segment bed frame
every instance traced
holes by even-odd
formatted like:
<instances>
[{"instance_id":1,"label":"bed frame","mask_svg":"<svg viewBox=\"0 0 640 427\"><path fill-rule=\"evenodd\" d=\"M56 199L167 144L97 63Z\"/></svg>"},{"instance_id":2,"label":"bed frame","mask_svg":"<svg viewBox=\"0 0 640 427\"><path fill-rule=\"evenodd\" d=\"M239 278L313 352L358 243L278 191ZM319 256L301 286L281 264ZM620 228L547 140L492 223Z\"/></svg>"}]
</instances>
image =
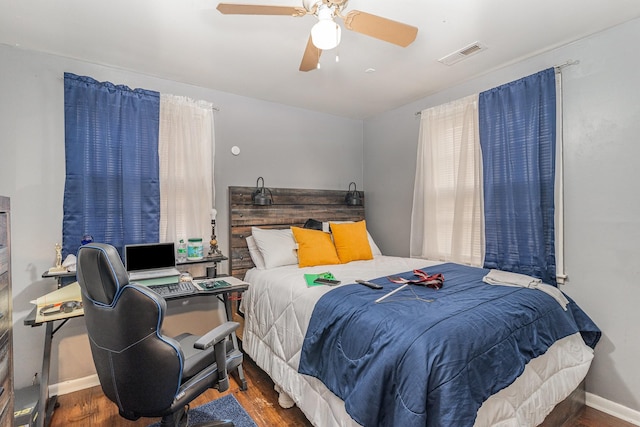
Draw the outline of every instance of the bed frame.
<instances>
[{"instance_id":1,"label":"bed frame","mask_svg":"<svg viewBox=\"0 0 640 427\"><path fill-rule=\"evenodd\" d=\"M320 221L343 221L350 220L357 221L365 218L364 200L364 192L361 191L363 206L348 206L345 202L346 191L334 190L318 190L279 188L271 188L273 204L269 206L253 206L251 194L255 191L255 187L229 187L229 203L230 245L229 271L232 276L243 279L246 271L254 266L247 248L246 237L250 235L252 226L264 228L287 228L291 226L301 226L310 218ZM539 427L550 427L571 426L573 421L579 416L585 405L585 387L583 382L567 398L558 404Z\"/></svg>"}]
</instances>

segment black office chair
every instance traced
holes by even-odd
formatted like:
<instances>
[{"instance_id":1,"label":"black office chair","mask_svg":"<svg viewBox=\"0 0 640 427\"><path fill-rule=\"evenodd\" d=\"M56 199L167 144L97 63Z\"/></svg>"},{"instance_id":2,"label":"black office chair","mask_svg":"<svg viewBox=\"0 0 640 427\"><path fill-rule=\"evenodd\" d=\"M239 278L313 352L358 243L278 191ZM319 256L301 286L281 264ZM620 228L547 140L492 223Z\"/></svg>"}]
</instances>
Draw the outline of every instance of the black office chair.
<instances>
[{"instance_id":1,"label":"black office chair","mask_svg":"<svg viewBox=\"0 0 640 427\"><path fill-rule=\"evenodd\" d=\"M164 336L161 330L166 308L166 301L157 294L144 286L129 282L127 274L116 248L106 244L92 243L79 248L77 260L77 277L81 288L85 319L92 353L101 386L106 396L118 406L120 415L128 420L135 420L141 417L162 417L161 426L185 426L188 421L188 403L210 388L215 387L221 392L229 388L228 370L234 370L242 361L242 353L235 349L227 338L239 325L234 322L226 322L201 337L186 333L174 338ZM200 425L215 426L234 426L230 421L218 421Z\"/></svg>"}]
</instances>

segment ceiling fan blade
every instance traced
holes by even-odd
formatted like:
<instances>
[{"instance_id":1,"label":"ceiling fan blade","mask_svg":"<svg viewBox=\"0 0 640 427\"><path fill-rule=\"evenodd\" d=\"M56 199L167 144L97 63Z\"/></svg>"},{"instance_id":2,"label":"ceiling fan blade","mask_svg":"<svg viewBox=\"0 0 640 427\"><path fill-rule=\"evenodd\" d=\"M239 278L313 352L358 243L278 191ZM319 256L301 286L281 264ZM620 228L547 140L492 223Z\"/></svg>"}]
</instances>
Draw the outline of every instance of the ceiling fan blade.
<instances>
[{"instance_id":1,"label":"ceiling fan blade","mask_svg":"<svg viewBox=\"0 0 640 427\"><path fill-rule=\"evenodd\" d=\"M345 28L391 43L404 47L412 43L415 39L417 34L418 28L409 25L363 12L355 10L348 13L344 19Z\"/></svg>"},{"instance_id":2,"label":"ceiling fan blade","mask_svg":"<svg viewBox=\"0 0 640 427\"><path fill-rule=\"evenodd\" d=\"M317 69L317 68L322 51L313 45L312 40L310 35L301 63L299 70L305 72Z\"/></svg>"},{"instance_id":3,"label":"ceiling fan blade","mask_svg":"<svg viewBox=\"0 0 640 427\"><path fill-rule=\"evenodd\" d=\"M285 15L297 17L303 16L308 13L305 9L300 7L280 6L253 5L245 4L237 4L219 3L217 9L224 14L236 14L259 15Z\"/></svg>"}]
</instances>

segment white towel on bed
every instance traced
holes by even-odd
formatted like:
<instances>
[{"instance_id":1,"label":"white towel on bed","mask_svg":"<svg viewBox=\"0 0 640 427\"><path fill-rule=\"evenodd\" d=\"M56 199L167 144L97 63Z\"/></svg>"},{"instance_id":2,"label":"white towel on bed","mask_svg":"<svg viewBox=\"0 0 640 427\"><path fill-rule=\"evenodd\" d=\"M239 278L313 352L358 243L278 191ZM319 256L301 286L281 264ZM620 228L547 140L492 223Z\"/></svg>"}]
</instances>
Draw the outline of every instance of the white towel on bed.
<instances>
[{"instance_id":1,"label":"white towel on bed","mask_svg":"<svg viewBox=\"0 0 640 427\"><path fill-rule=\"evenodd\" d=\"M563 293L556 287L543 283L541 279L522 274L491 269L489 273L483 277L483 281L488 284L521 287L536 289L546 293L555 299L563 308L566 311L569 302Z\"/></svg>"}]
</instances>

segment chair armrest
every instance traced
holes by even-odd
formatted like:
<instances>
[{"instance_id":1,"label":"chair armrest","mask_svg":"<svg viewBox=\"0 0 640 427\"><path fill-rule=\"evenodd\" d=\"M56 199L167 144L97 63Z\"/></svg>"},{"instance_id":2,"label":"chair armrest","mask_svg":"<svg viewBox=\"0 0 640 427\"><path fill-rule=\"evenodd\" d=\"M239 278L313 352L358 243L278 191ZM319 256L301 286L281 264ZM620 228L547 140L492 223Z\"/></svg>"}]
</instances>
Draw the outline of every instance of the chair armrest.
<instances>
[{"instance_id":1,"label":"chair armrest","mask_svg":"<svg viewBox=\"0 0 640 427\"><path fill-rule=\"evenodd\" d=\"M233 332L239 327L239 323L235 322L226 322L213 329L204 335L200 338L193 344L196 349L205 349L210 347L223 340Z\"/></svg>"},{"instance_id":2,"label":"chair armrest","mask_svg":"<svg viewBox=\"0 0 640 427\"><path fill-rule=\"evenodd\" d=\"M196 349L205 349L214 346L215 358L218 374L218 380L217 387L220 392L226 391L229 387L229 382L227 370L227 347L224 340L239 327L239 323L235 322L226 322L215 328L204 335L193 344Z\"/></svg>"}]
</instances>

